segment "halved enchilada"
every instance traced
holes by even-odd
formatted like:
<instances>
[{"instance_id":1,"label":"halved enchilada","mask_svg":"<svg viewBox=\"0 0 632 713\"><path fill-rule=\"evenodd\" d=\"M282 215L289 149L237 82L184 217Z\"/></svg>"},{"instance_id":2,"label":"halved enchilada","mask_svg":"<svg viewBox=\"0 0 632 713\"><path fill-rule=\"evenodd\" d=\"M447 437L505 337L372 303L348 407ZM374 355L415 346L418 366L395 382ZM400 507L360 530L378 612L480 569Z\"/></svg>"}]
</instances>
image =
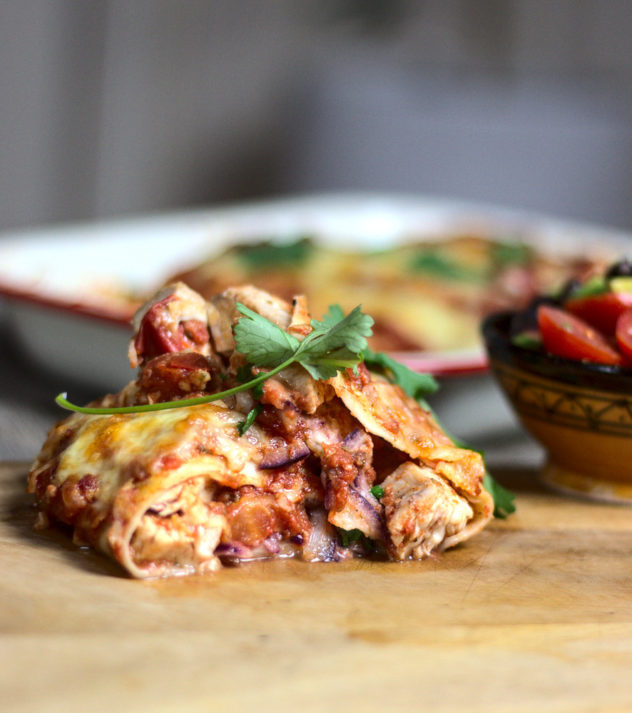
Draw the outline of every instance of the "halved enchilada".
<instances>
[{"instance_id":1,"label":"halved enchilada","mask_svg":"<svg viewBox=\"0 0 632 713\"><path fill-rule=\"evenodd\" d=\"M323 380L297 362L268 377L269 369L253 366L235 342L235 326L248 310L273 324L295 345L309 339L315 327L303 297L287 302L251 286L228 288L208 302L180 282L162 289L137 313L129 360L139 373L120 393L109 395L92 405L97 409L132 409L121 413L76 413L53 427L30 471L28 489L36 496L42 524L54 519L72 526L76 541L90 544L114 558L135 578L210 572L225 564L272 557L300 557L307 561L335 561L354 556L382 557L394 560L419 559L457 544L481 530L493 515L493 499L483 485L484 467L481 455L455 445L433 416L400 388L359 363ZM144 413L139 407L208 397L231 391L220 400ZM249 374L263 379L256 389L240 389Z\"/></svg>"}]
</instances>

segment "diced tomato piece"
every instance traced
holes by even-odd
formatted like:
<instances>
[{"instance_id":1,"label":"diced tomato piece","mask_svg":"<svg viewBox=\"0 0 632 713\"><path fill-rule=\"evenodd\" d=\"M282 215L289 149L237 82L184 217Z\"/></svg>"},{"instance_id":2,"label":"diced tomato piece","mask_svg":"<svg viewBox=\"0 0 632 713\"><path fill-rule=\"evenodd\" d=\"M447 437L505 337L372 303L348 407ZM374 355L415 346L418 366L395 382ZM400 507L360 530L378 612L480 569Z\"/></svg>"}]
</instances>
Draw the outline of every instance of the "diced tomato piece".
<instances>
[{"instance_id":1,"label":"diced tomato piece","mask_svg":"<svg viewBox=\"0 0 632 713\"><path fill-rule=\"evenodd\" d=\"M618 318L624 312L632 307L632 292L607 292L606 293L567 300L563 305L565 309L586 322L606 335L614 335Z\"/></svg>"},{"instance_id":2,"label":"diced tomato piece","mask_svg":"<svg viewBox=\"0 0 632 713\"><path fill-rule=\"evenodd\" d=\"M616 339L618 347L623 356L627 366L632 366L632 309L630 309L622 313L617 322L616 329Z\"/></svg>"},{"instance_id":3,"label":"diced tomato piece","mask_svg":"<svg viewBox=\"0 0 632 713\"><path fill-rule=\"evenodd\" d=\"M541 334L544 347L550 353L564 358L613 365L620 365L622 360L620 354L611 346L603 335L584 321L565 311L548 305L541 305L537 311L538 326Z\"/></svg>"},{"instance_id":4,"label":"diced tomato piece","mask_svg":"<svg viewBox=\"0 0 632 713\"><path fill-rule=\"evenodd\" d=\"M152 305L142 319L135 338L134 347L137 355L143 362L163 354L179 352L187 350L200 351L209 343L209 336L206 324L199 320L191 319L178 322L168 313L167 305L175 298L171 295Z\"/></svg>"}]
</instances>

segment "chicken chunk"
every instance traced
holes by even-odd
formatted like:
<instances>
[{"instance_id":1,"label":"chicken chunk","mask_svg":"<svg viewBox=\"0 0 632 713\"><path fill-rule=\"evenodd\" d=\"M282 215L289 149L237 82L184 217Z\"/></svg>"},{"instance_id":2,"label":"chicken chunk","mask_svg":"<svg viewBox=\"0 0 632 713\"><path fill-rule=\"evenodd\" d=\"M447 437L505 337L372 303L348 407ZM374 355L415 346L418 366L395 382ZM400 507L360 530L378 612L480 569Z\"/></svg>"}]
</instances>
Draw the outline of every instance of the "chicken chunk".
<instances>
[{"instance_id":1,"label":"chicken chunk","mask_svg":"<svg viewBox=\"0 0 632 713\"><path fill-rule=\"evenodd\" d=\"M195 478L166 492L143 516L133 535L130 548L135 562L139 567L158 566L164 562L170 562L173 569L186 573L192 572L203 573L217 570L221 565L214 553L222 534L227 528L226 519L217 505L213 504L204 478Z\"/></svg>"},{"instance_id":2,"label":"chicken chunk","mask_svg":"<svg viewBox=\"0 0 632 713\"><path fill-rule=\"evenodd\" d=\"M461 496L444 480L427 467L421 467L411 462L406 462L400 466L383 481L384 495L381 500L385 511L386 524L391 540L393 557L398 560L413 559L422 559L437 550L445 549L458 541L456 536L463 531L474 514L473 509L465 498Z\"/></svg>"}]
</instances>

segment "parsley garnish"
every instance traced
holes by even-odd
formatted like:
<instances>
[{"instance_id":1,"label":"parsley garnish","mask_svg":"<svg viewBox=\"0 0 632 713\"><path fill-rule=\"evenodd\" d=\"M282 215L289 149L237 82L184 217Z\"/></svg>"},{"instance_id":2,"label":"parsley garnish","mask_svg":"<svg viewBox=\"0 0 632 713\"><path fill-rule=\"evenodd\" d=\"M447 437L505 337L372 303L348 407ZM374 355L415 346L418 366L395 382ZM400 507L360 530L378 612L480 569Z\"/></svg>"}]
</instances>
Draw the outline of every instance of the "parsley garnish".
<instances>
[{"instance_id":1,"label":"parsley garnish","mask_svg":"<svg viewBox=\"0 0 632 713\"><path fill-rule=\"evenodd\" d=\"M245 420L237 424L237 429L240 436L242 436L247 432L263 409L263 406L260 404L256 404L248 413Z\"/></svg>"},{"instance_id":2,"label":"parsley garnish","mask_svg":"<svg viewBox=\"0 0 632 713\"><path fill-rule=\"evenodd\" d=\"M367 346L366 338L372 335L373 318L362 313L359 305L345 317L339 306L332 306L321 321L311 320L312 331L301 341L257 313L238 303L238 309L247 318L239 320L234 329L235 339L238 350L246 355L249 362L258 367L275 367L269 374L275 373L295 362L300 363L314 379L323 380L333 377L342 369L356 367L362 359L362 352Z\"/></svg>"},{"instance_id":3,"label":"parsley garnish","mask_svg":"<svg viewBox=\"0 0 632 713\"><path fill-rule=\"evenodd\" d=\"M336 528L341 546L348 548L355 544L358 544L362 546L367 554L376 554L379 550L379 544L375 541L369 538L359 529L345 530L340 528Z\"/></svg>"},{"instance_id":4,"label":"parsley garnish","mask_svg":"<svg viewBox=\"0 0 632 713\"><path fill-rule=\"evenodd\" d=\"M299 266L303 264L313 251L313 243L305 236L291 242L280 243L266 242L241 246L236 249L236 253L249 269L258 271L272 267L284 267Z\"/></svg>"},{"instance_id":5,"label":"parsley garnish","mask_svg":"<svg viewBox=\"0 0 632 713\"><path fill-rule=\"evenodd\" d=\"M380 499L384 496L385 492L383 487L380 485L374 485L370 490L371 493L375 498Z\"/></svg>"},{"instance_id":6,"label":"parsley garnish","mask_svg":"<svg viewBox=\"0 0 632 713\"><path fill-rule=\"evenodd\" d=\"M501 266L527 264L533 255L533 249L529 246L521 242L507 241L494 243L491 248L491 256L493 261Z\"/></svg>"},{"instance_id":7,"label":"parsley garnish","mask_svg":"<svg viewBox=\"0 0 632 713\"><path fill-rule=\"evenodd\" d=\"M55 399L57 404L65 409L82 413L104 415L126 413L148 412L193 406L211 402L251 389L255 390L265 381L294 363L300 364L316 379L327 379L336 375L340 370L356 367L362 360L362 353L367 347L366 338L372 335L373 318L361 312L360 305L345 317L340 307L332 307L322 321L312 320L312 332L300 341L269 320L237 302L237 309L244 315L234 327L235 342L238 351L244 354L252 366L270 368L270 370L227 390L201 397L141 405L107 408L78 406L68 401L66 393L59 394Z\"/></svg>"},{"instance_id":8,"label":"parsley garnish","mask_svg":"<svg viewBox=\"0 0 632 713\"><path fill-rule=\"evenodd\" d=\"M483 484L485 488L492 496L494 503L494 516L500 519L504 519L517 510L514 502L516 497L508 490L501 485L486 471L483 480Z\"/></svg>"},{"instance_id":9,"label":"parsley garnish","mask_svg":"<svg viewBox=\"0 0 632 713\"><path fill-rule=\"evenodd\" d=\"M459 263L435 250L431 249L421 249L413 258L409 264L409 268L415 272L421 272L433 277L450 280L478 283L483 282L488 278L487 273Z\"/></svg>"},{"instance_id":10,"label":"parsley garnish","mask_svg":"<svg viewBox=\"0 0 632 713\"><path fill-rule=\"evenodd\" d=\"M365 535L359 529L345 530L338 528L338 532L340 540L341 545L344 547L348 547L353 544L365 540Z\"/></svg>"}]
</instances>

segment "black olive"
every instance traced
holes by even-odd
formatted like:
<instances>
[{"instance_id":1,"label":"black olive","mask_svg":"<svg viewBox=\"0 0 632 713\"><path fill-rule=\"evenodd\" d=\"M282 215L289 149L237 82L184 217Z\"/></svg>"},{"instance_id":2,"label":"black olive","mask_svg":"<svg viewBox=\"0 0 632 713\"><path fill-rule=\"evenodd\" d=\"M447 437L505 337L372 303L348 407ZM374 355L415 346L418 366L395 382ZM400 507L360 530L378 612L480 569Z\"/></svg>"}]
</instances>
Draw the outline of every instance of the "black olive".
<instances>
[{"instance_id":1,"label":"black olive","mask_svg":"<svg viewBox=\"0 0 632 713\"><path fill-rule=\"evenodd\" d=\"M632 260L625 258L615 263L609 268L605 274L606 279L609 279L619 277L628 277L632 276Z\"/></svg>"}]
</instances>

